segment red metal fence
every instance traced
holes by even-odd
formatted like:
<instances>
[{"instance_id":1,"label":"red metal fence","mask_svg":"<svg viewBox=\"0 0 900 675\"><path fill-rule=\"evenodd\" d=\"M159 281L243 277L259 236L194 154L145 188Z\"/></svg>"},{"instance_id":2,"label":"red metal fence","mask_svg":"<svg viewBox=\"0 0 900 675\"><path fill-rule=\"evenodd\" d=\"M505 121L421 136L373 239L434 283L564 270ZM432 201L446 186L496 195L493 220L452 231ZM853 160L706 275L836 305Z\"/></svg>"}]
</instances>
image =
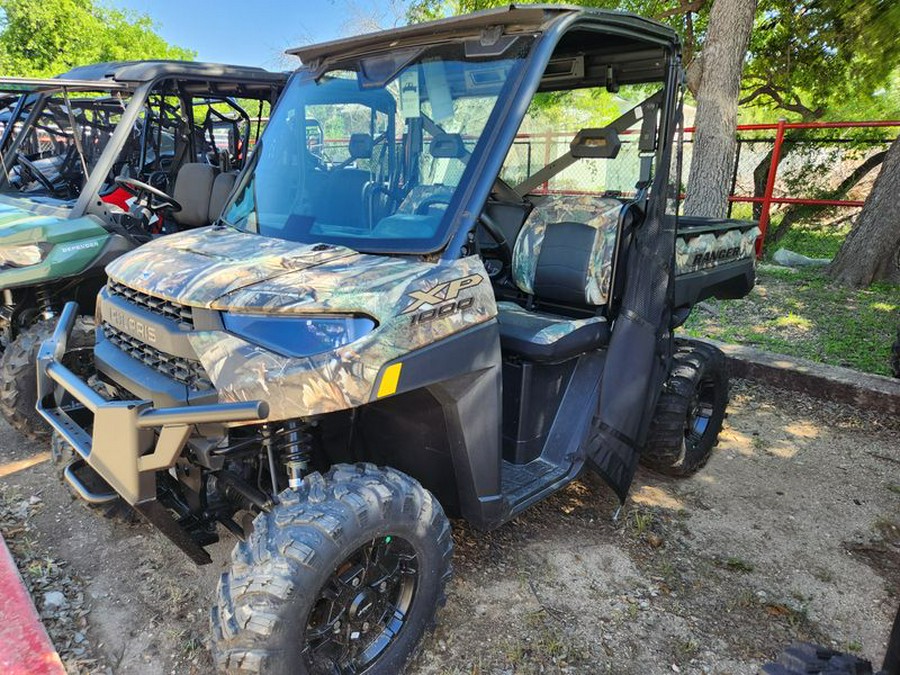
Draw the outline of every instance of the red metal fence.
<instances>
[{"instance_id":1,"label":"red metal fence","mask_svg":"<svg viewBox=\"0 0 900 675\"><path fill-rule=\"evenodd\" d=\"M775 194L782 162L782 154L786 143L799 144L817 148L844 146L854 153L857 165L880 148L885 148L896 136L896 130L886 134L863 136L831 137L802 133L833 129L852 130L881 129L900 129L900 121L826 122L793 123L782 120L775 124L750 124L737 126L738 148L735 159L730 204L745 203L759 205L759 225L762 233L757 243L757 253L761 253L771 219L773 206L784 205L797 205L839 208L861 208L864 203L864 194L861 199L827 198L796 194L779 196ZM742 148L749 143L766 145L765 155L770 155L763 194L737 194L736 188L741 170ZM831 172L833 179L843 179L854 162L836 162ZM759 132L773 132L774 138L759 137ZM685 132L693 132L693 128L688 128ZM877 174L874 168L870 173Z\"/></svg>"}]
</instances>

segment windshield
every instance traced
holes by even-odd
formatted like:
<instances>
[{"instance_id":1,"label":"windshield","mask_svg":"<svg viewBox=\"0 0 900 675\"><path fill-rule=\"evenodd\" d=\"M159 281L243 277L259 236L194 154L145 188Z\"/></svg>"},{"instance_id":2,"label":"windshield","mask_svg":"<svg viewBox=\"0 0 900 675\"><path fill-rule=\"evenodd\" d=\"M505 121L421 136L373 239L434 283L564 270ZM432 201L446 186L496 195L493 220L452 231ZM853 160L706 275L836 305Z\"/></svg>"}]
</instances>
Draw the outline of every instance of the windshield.
<instances>
[{"instance_id":1,"label":"windshield","mask_svg":"<svg viewBox=\"0 0 900 675\"><path fill-rule=\"evenodd\" d=\"M483 140L482 133L503 89L524 57L529 41L521 37L502 57L468 57L466 43L394 52L345 65L314 80L304 72L294 77L277 105L242 184L224 215L230 225L261 234L306 243L333 243L362 251L424 253L436 250L444 243L449 225L449 205L468 179L467 167Z\"/></svg>"},{"instance_id":2,"label":"windshield","mask_svg":"<svg viewBox=\"0 0 900 675\"><path fill-rule=\"evenodd\" d=\"M130 99L130 94L80 93L67 95L63 93L30 96L13 123L13 128L0 152L6 172L0 180L0 191L7 193L24 193L28 196L45 196L65 200L76 198L108 143Z\"/></svg>"}]
</instances>

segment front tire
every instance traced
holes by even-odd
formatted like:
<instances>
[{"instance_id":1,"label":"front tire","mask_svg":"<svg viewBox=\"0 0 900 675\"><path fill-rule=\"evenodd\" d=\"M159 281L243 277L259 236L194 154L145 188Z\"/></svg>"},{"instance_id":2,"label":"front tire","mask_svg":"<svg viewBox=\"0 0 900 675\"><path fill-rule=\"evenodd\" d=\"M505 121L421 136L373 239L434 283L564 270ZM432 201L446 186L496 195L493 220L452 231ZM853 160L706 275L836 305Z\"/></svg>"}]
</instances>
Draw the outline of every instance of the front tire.
<instances>
[{"instance_id":1,"label":"front tire","mask_svg":"<svg viewBox=\"0 0 900 675\"><path fill-rule=\"evenodd\" d=\"M646 444L639 459L645 466L666 475L682 477L694 474L708 462L721 430L728 401L728 380L724 354L717 348L706 343L687 340L678 340L670 374L659 397Z\"/></svg>"},{"instance_id":2,"label":"front tire","mask_svg":"<svg viewBox=\"0 0 900 675\"><path fill-rule=\"evenodd\" d=\"M50 434L50 428L35 409L37 398L36 371L37 356L42 342L52 336L56 323L48 321L41 321L25 329L6 347L0 360L0 412L10 425L21 434L32 440L46 440ZM83 316L77 319L69 338L67 351L63 360L64 364L79 373L92 368L92 352L95 340L95 333L93 319Z\"/></svg>"},{"instance_id":3,"label":"front tire","mask_svg":"<svg viewBox=\"0 0 900 675\"><path fill-rule=\"evenodd\" d=\"M312 675L350 672L371 675L393 675L401 673L427 631L434 627L436 610L445 603L444 591L451 574L452 539L449 522L437 500L415 480L395 470L366 464L336 466L324 475L314 473L306 477L300 489L282 492L278 506L254 519L254 532L232 552L232 571L221 576L211 618L214 654L218 668L227 674Z\"/></svg>"}]
</instances>

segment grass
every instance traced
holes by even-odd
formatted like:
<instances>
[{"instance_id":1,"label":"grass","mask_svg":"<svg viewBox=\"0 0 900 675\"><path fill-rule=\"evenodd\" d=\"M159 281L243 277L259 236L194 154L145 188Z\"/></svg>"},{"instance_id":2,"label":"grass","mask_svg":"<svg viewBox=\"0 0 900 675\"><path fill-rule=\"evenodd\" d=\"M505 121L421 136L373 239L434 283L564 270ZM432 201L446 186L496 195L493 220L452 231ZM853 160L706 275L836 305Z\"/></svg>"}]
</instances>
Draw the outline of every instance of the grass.
<instances>
[{"instance_id":1,"label":"grass","mask_svg":"<svg viewBox=\"0 0 900 675\"><path fill-rule=\"evenodd\" d=\"M795 223L776 245L768 247L767 256L771 255L779 248L785 248L812 258L832 258L836 255L850 228L850 224L845 224L830 226L818 226L807 223Z\"/></svg>"},{"instance_id":2,"label":"grass","mask_svg":"<svg viewBox=\"0 0 900 675\"><path fill-rule=\"evenodd\" d=\"M845 645L846 648L845 651L855 653L860 653L863 647L861 643L856 640L852 640Z\"/></svg>"},{"instance_id":3,"label":"grass","mask_svg":"<svg viewBox=\"0 0 900 675\"><path fill-rule=\"evenodd\" d=\"M733 571L744 573L751 573L754 569L753 564L743 559L736 557L729 557L724 563L726 568Z\"/></svg>"},{"instance_id":4,"label":"grass","mask_svg":"<svg viewBox=\"0 0 900 675\"><path fill-rule=\"evenodd\" d=\"M757 270L757 285L745 299L730 301L710 300L694 310L683 329L688 335L753 346L769 351L888 376L890 351L900 320L900 287L887 284L875 284L865 290L854 290L831 283L820 269L793 269L764 265Z\"/></svg>"},{"instance_id":5,"label":"grass","mask_svg":"<svg viewBox=\"0 0 900 675\"><path fill-rule=\"evenodd\" d=\"M653 523L654 518L652 513L635 510L632 513L631 523L634 534L639 537L649 531Z\"/></svg>"},{"instance_id":6,"label":"grass","mask_svg":"<svg viewBox=\"0 0 900 675\"><path fill-rule=\"evenodd\" d=\"M887 284L875 284L864 290L849 289L829 282L821 268L792 269L765 264L757 271L757 286L747 298L735 301L709 301L694 312L682 330L689 335L754 346L769 351L888 376L890 349L900 322L900 287ZM812 258L834 258L850 228L849 222L836 225L819 225L815 223L795 223L777 245L767 247L764 260L769 262L776 249L783 247ZM749 217L737 213L734 217Z\"/></svg>"}]
</instances>

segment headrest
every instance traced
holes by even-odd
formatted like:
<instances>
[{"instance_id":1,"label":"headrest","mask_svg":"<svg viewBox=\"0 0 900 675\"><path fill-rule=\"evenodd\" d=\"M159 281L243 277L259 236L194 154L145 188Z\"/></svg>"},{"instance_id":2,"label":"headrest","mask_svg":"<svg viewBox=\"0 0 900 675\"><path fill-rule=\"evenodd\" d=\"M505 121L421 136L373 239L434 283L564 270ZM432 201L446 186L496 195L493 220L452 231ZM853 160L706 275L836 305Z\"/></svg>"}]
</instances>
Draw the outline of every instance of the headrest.
<instances>
[{"instance_id":1,"label":"headrest","mask_svg":"<svg viewBox=\"0 0 900 675\"><path fill-rule=\"evenodd\" d=\"M439 158L461 159L466 156L467 152L461 135L457 133L438 133L433 138L430 144L429 152L432 157Z\"/></svg>"},{"instance_id":2,"label":"headrest","mask_svg":"<svg viewBox=\"0 0 900 675\"><path fill-rule=\"evenodd\" d=\"M368 159L372 157L374 145L373 139L371 135L366 133L355 133L350 135L348 151L351 159Z\"/></svg>"}]
</instances>

